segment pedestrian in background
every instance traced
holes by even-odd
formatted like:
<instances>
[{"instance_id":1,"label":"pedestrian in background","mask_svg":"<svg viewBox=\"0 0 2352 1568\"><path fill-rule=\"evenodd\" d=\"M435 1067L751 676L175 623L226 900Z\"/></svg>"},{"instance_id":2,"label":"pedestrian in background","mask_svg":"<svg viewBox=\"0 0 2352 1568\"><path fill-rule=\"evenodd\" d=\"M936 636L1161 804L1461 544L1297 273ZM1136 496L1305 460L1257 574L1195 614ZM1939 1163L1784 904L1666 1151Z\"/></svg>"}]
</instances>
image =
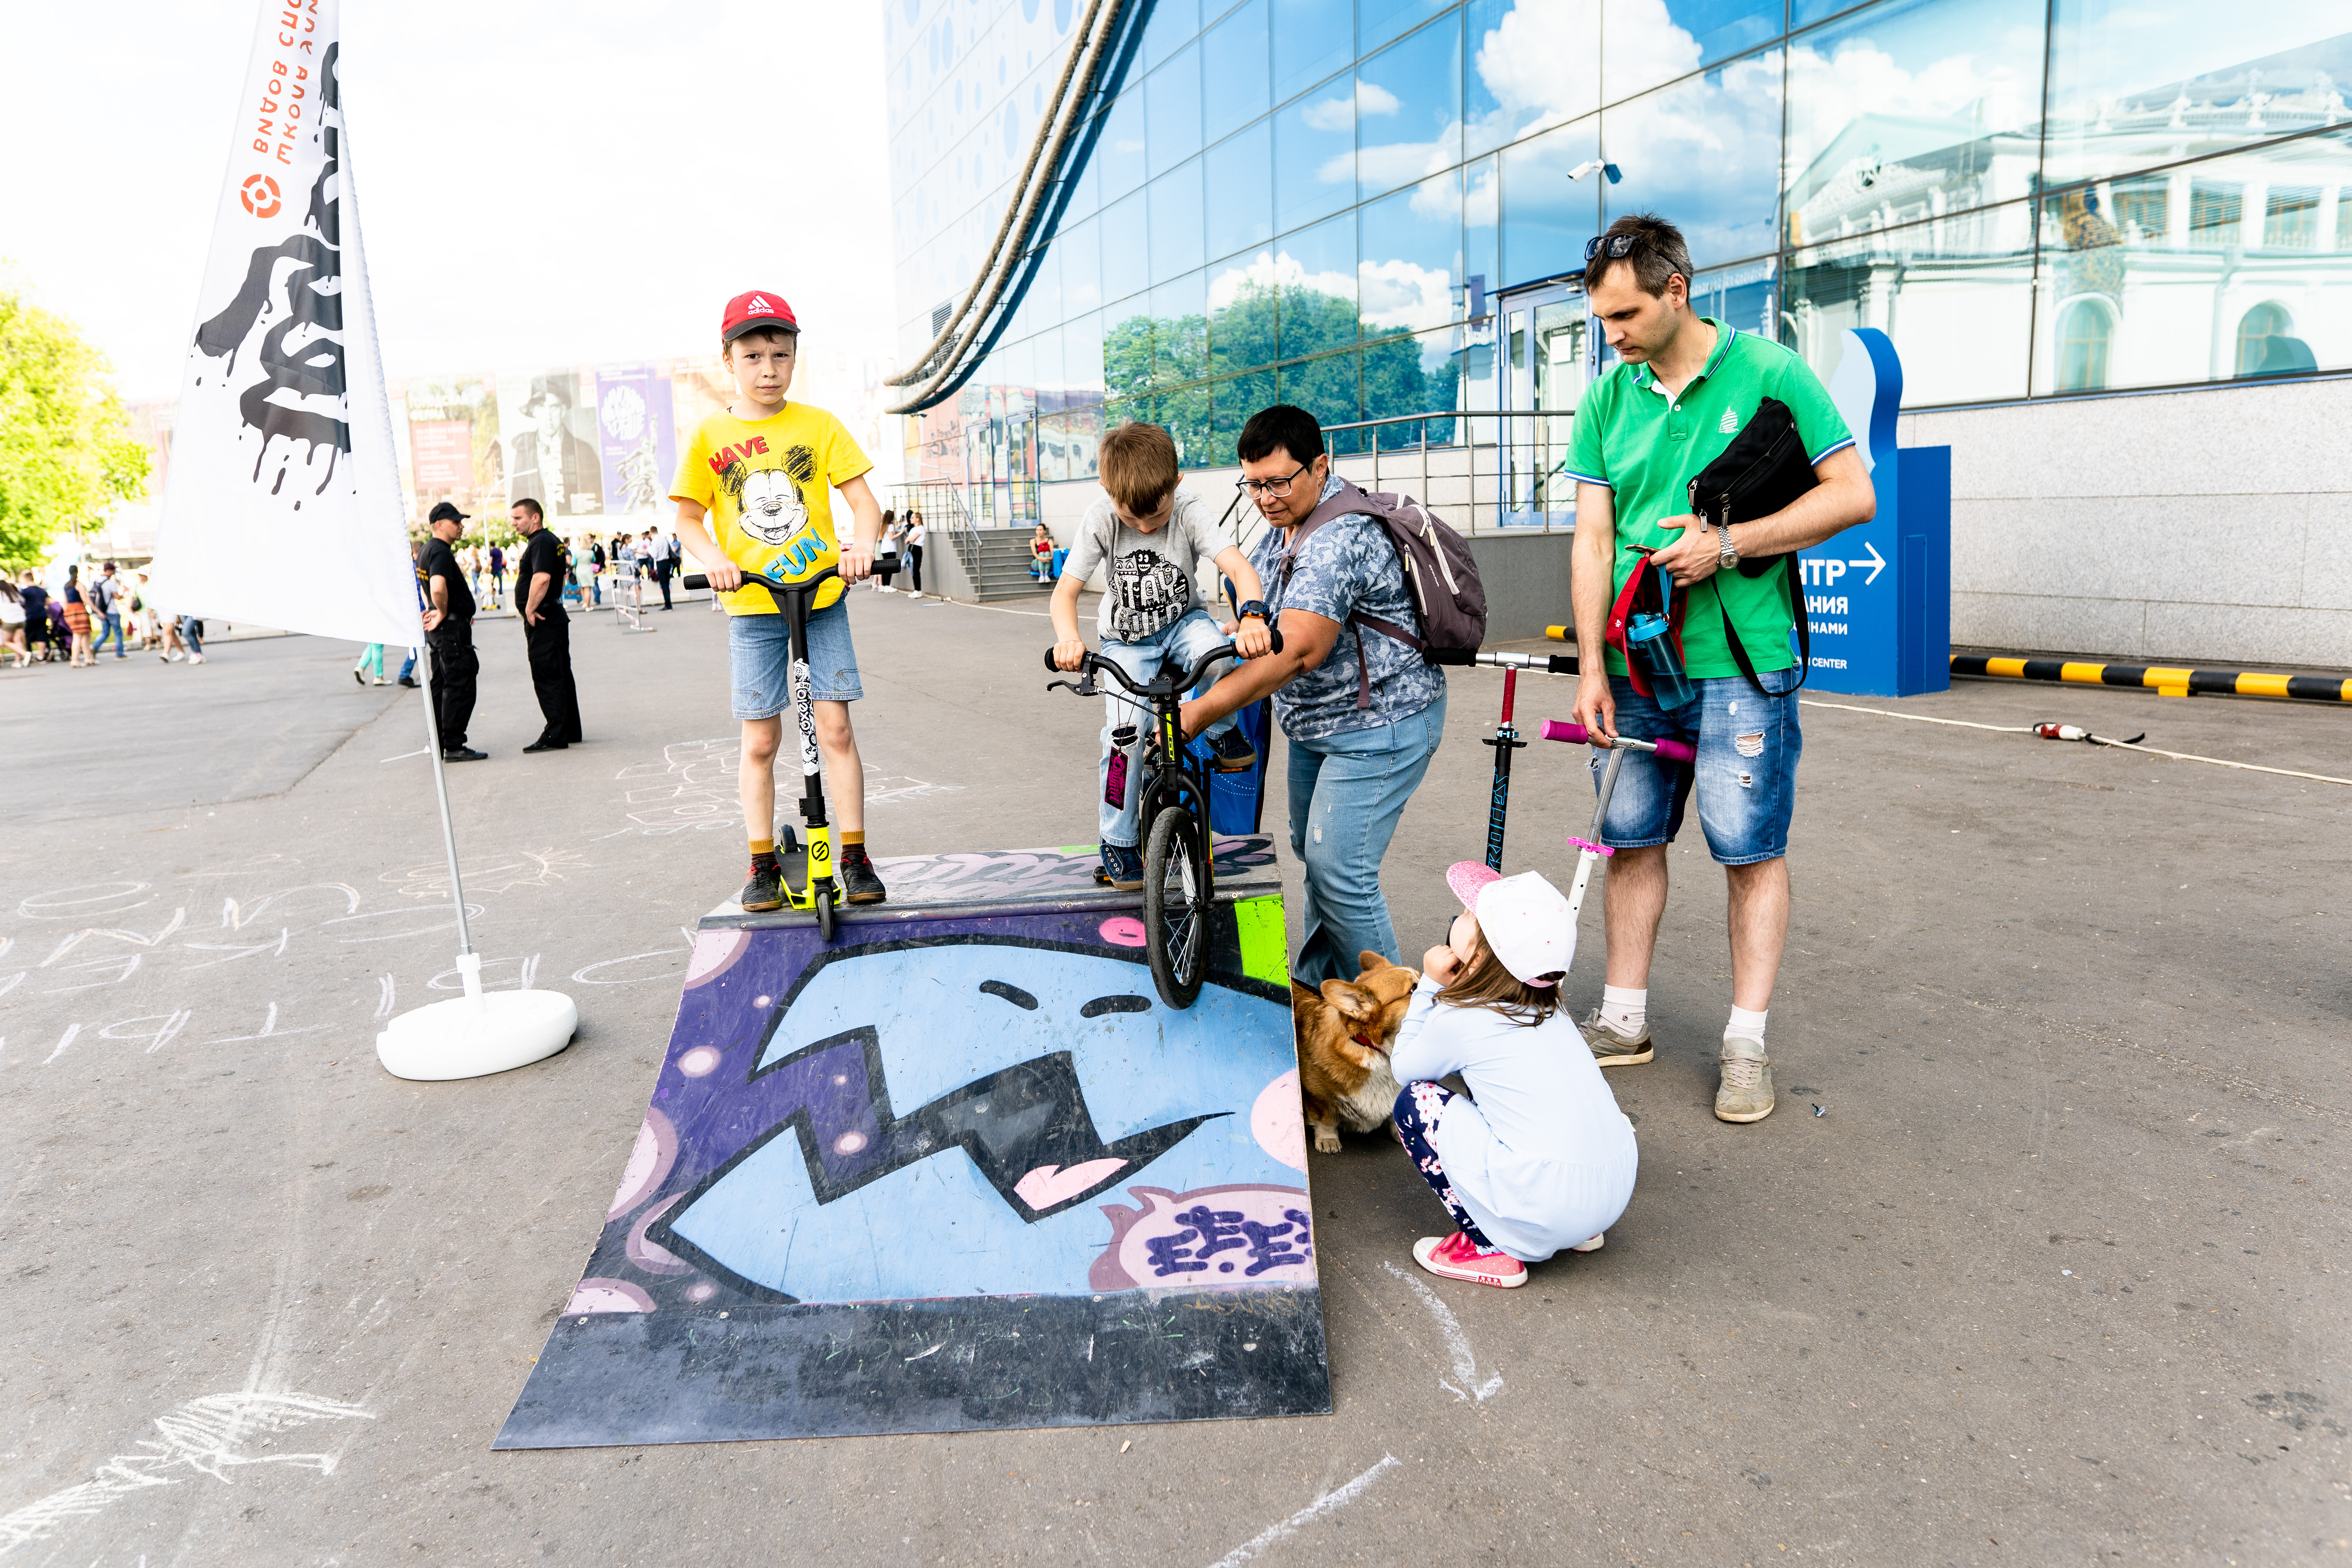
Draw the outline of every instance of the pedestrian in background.
<instances>
[{"instance_id":1,"label":"pedestrian in background","mask_svg":"<svg viewBox=\"0 0 2352 1568\"><path fill-rule=\"evenodd\" d=\"M179 620L180 636L187 650L185 660L194 666L207 661L202 647L205 623L201 618L192 616L183 616Z\"/></svg>"},{"instance_id":2,"label":"pedestrian in background","mask_svg":"<svg viewBox=\"0 0 2352 1568\"><path fill-rule=\"evenodd\" d=\"M19 598L26 614L25 630L27 654L33 662L48 662L53 656L54 645L51 635L51 598L34 570L22 571L18 583Z\"/></svg>"},{"instance_id":3,"label":"pedestrian in background","mask_svg":"<svg viewBox=\"0 0 2352 1568\"><path fill-rule=\"evenodd\" d=\"M433 507L429 522L431 536L419 559L428 584L429 606L422 620L432 651L429 682L444 762L484 760L487 753L466 745L467 730L476 702L478 663L471 629L477 606L451 548L467 517L446 500Z\"/></svg>"},{"instance_id":4,"label":"pedestrian in background","mask_svg":"<svg viewBox=\"0 0 2352 1568\"><path fill-rule=\"evenodd\" d=\"M491 608L499 607L503 601L503 587L506 566L505 552L499 544L493 542L488 549L488 574L489 578L488 603Z\"/></svg>"},{"instance_id":5,"label":"pedestrian in background","mask_svg":"<svg viewBox=\"0 0 2352 1568\"><path fill-rule=\"evenodd\" d=\"M158 614L147 597L148 575L143 573L131 574L130 610L134 628L140 639L139 646L142 651L158 646L162 640Z\"/></svg>"},{"instance_id":6,"label":"pedestrian in background","mask_svg":"<svg viewBox=\"0 0 2352 1568\"><path fill-rule=\"evenodd\" d=\"M98 628L98 636L91 648L91 662L111 641L117 659L127 658L123 629L123 586L117 577L117 563L110 559L103 563L100 575L91 585L87 600L92 625Z\"/></svg>"},{"instance_id":7,"label":"pedestrian in background","mask_svg":"<svg viewBox=\"0 0 2352 1568\"><path fill-rule=\"evenodd\" d=\"M884 512L883 532L877 547L875 575L877 591L894 594L898 591L891 584L901 565L903 528L893 508Z\"/></svg>"},{"instance_id":8,"label":"pedestrian in background","mask_svg":"<svg viewBox=\"0 0 2352 1568\"><path fill-rule=\"evenodd\" d=\"M92 666L96 662L90 655L90 637L91 616L79 583L79 567L78 563L68 566L64 593L64 620L70 642L71 656L68 667L80 668Z\"/></svg>"},{"instance_id":9,"label":"pedestrian in background","mask_svg":"<svg viewBox=\"0 0 2352 1568\"><path fill-rule=\"evenodd\" d=\"M377 686L391 684L383 674L383 645L373 642L363 649L353 668L354 681L364 687L372 684Z\"/></svg>"},{"instance_id":10,"label":"pedestrian in background","mask_svg":"<svg viewBox=\"0 0 2352 1568\"><path fill-rule=\"evenodd\" d=\"M562 604L562 556L561 542L545 526L542 509L537 500L525 497L509 508L509 521L525 541L516 581L532 681L544 721L541 733L522 750L530 753L559 750L583 739L575 683L570 662L568 619Z\"/></svg>"},{"instance_id":11,"label":"pedestrian in background","mask_svg":"<svg viewBox=\"0 0 2352 1568\"><path fill-rule=\"evenodd\" d=\"M22 668L30 661L26 631L26 615L22 597L16 584L0 576L0 653L15 654L16 668Z\"/></svg>"},{"instance_id":12,"label":"pedestrian in background","mask_svg":"<svg viewBox=\"0 0 2352 1568\"><path fill-rule=\"evenodd\" d=\"M909 596L918 599L922 598L922 566L926 531L922 513L918 510L909 510L901 547L908 562L910 578Z\"/></svg>"}]
</instances>

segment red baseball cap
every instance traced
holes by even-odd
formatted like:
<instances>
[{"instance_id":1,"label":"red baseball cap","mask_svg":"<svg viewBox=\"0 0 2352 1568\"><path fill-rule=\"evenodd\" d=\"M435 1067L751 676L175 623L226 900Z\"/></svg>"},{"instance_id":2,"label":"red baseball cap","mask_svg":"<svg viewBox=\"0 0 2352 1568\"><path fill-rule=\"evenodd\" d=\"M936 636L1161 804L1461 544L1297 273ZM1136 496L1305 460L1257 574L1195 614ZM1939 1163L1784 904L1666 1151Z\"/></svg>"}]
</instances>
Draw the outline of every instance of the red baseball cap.
<instances>
[{"instance_id":1,"label":"red baseball cap","mask_svg":"<svg viewBox=\"0 0 2352 1568\"><path fill-rule=\"evenodd\" d=\"M796 318L788 304L779 293L753 291L737 296L727 303L722 319L721 342L725 344L750 331L760 330L778 330L797 334L800 330Z\"/></svg>"}]
</instances>

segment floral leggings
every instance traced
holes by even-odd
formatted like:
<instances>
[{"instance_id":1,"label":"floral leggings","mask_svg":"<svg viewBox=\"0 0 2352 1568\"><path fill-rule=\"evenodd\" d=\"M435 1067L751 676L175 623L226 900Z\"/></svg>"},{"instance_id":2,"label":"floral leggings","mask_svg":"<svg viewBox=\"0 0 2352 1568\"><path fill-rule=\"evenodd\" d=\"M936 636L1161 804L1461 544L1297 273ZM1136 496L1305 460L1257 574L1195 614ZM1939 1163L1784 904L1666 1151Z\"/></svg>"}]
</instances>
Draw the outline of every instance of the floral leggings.
<instances>
[{"instance_id":1,"label":"floral leggings","mask_svg":"<svg viewBox=\"0 0 2352 1568\"><path fill-rule=\"evenodd\" d=\"M1497 1250L1472 1219L1448 1180L1441 1158L1428 1139L1454 1095L1434 1081L1415 1081L1404 1087L1394 1104L1393 1120L1401 1139L1417 1168L1460 1229L1475 1244L1487 1252Z\"/></svg>"}]
</instances>

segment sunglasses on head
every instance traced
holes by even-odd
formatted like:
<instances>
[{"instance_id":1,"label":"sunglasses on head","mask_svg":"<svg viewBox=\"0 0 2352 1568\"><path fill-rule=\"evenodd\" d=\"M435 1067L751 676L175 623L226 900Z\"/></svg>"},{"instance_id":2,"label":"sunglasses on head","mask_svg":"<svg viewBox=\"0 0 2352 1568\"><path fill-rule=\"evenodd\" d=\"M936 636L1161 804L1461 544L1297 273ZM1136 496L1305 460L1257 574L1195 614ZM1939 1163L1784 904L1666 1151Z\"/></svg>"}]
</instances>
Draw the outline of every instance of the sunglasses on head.
<instances>
[{"instance_id":1,"label":"sunglasses on head","mask_svg":"<svg viewBox=\"0 0 2352 1568\"><path fill-rule=\"evenodd\" d=\"M1645 242L1640 235L1621 233L1596 237L1588 241L1583 254L1588 264L1605 253L1609 259L1621 259L1630 255L1633 249Z\"/></svg>"}]
</instances>

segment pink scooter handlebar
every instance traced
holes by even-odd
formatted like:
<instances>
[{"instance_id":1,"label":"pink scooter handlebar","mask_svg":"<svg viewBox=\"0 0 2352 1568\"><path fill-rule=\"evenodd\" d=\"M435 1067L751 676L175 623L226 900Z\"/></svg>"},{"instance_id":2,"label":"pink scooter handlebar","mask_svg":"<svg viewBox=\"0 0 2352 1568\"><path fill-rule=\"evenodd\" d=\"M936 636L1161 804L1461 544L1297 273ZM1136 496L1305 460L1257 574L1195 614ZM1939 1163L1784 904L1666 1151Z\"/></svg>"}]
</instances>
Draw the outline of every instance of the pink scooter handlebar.
<instances>
[{"instance_id":1,"label":"pink scooter handlebar","mask_svg":"<svg viewBox=\"0 0 2352 1568\"><path fill-rule=\"evenodd\" d=\"M1688 763L1696 763L1695 749L1685 743L1669 740L1664 740L1654 742L1620 735L1615 743L1634 750L1652 752L1665 759ZM1541 727L1541 738L1549 741L1591 744L1591 738L1585 727L1571 722L1549 720Z\"/></svg>"}]
</instances>

